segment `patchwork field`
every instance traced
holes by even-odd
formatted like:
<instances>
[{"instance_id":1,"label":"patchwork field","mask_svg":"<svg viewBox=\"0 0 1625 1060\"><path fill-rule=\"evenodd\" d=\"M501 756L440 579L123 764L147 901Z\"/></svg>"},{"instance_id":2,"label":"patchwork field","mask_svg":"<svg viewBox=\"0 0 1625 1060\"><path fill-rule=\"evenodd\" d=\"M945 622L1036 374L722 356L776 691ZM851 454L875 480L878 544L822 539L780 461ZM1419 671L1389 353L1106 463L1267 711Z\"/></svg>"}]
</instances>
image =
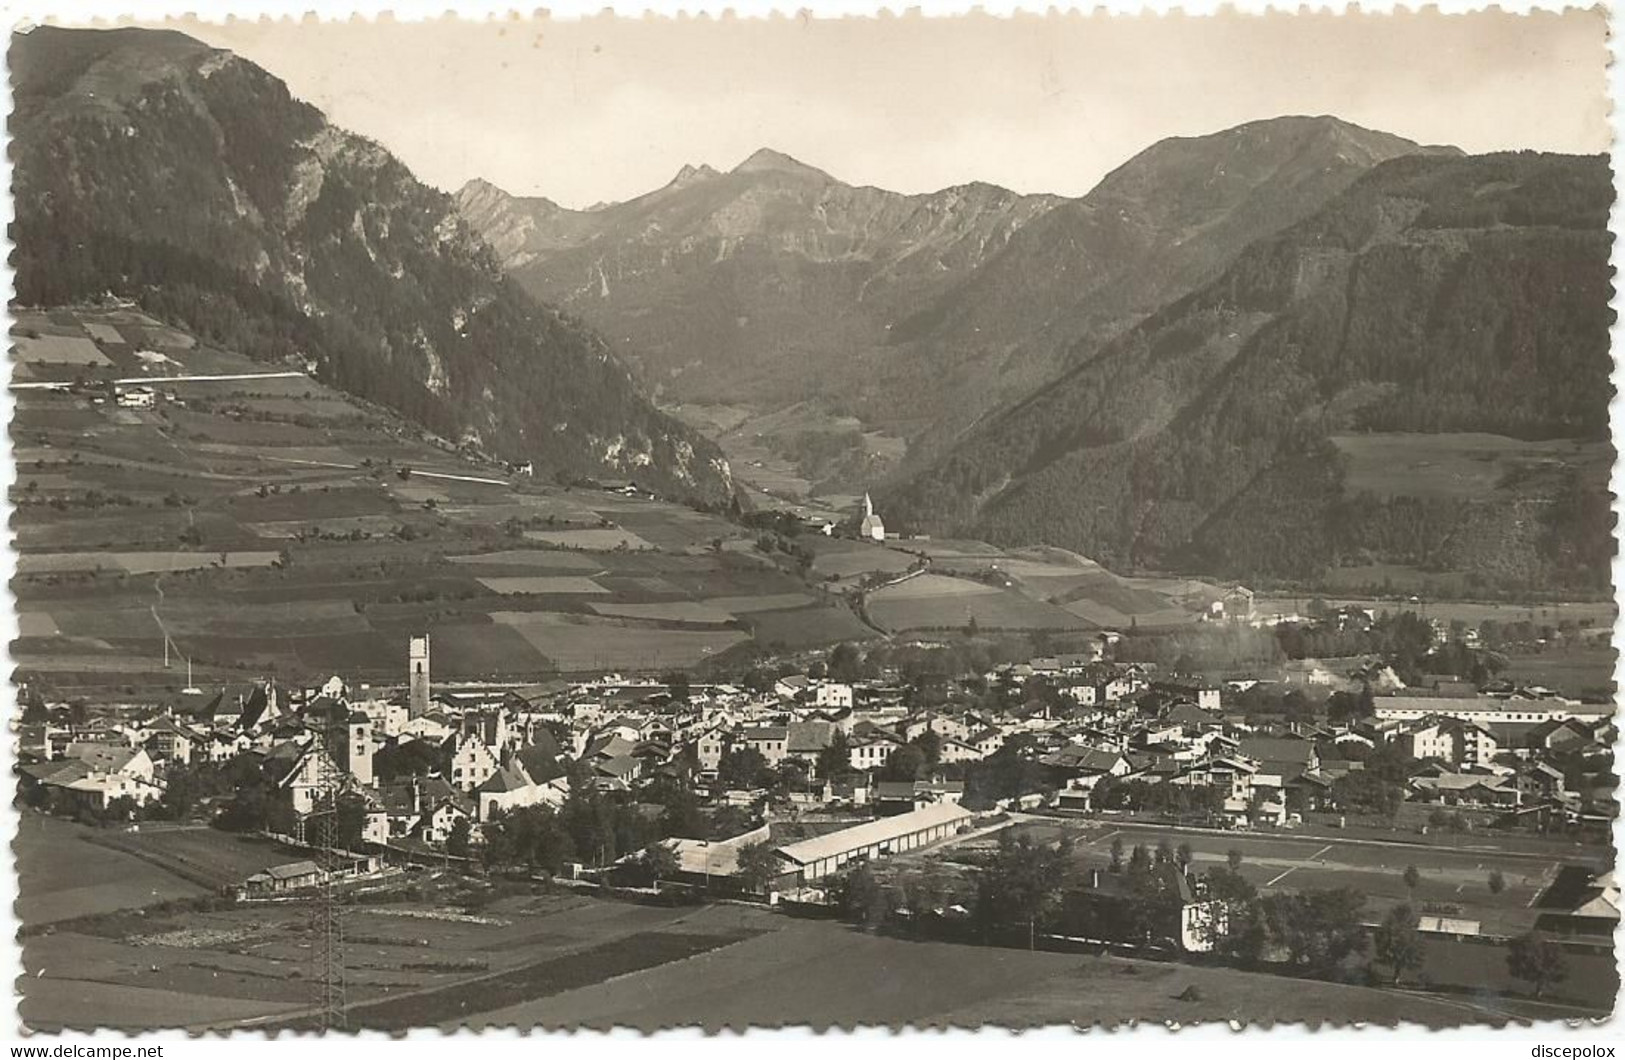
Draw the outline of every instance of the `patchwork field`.
<instances>
[{"instance_id":1,"label":"patchwork field","mask_svg":"<svg viewBox=\"0 0 1625 1060\"><path fill-rule=\"evenodd\" d=\"M534 612L493 612L491 618L515 631L560 671L571 672L605 670L652 670L691 666L748 638L746 633L738 630L705 631L661 628L606 618Z\"/></svg>"},{"instance_id":2,"label":"patchwork field","mask_svg":"<svg viewBox=\"0 0 1625 1060\"><path fill-rule=\"evenodd\" d=\"M428 630L435 639L435 671L455 680L527 678L604 661L621 668L692 665L754 636L741 619L757 613L774 641L813 647L872 634L856 617L818 606L827 594L793 569L755 551L756 534L718 517L674 504L523 477L448 445L304 376L165 383L179 373L250 374L282 369L211 348L134 311L67 309L25 314L14 336L32 343L37 378L151 377L162 398L154 409L119 409L100 391L20 390L12 429L20 475L11 492L20 571L12 583L25 619L13 651L20 676L61 697L85 694L151 701L175 695L184 682L186 660L204 683L272 675L297 681L342 672L351 679L378 681L401 674L407 636ZM55 350L96 350L108 362L53 376L39 357ZM910 559L879 547L854 546L892 566ZM805 608L802 620L778 614Z\"/></svg>"}]
</instances>

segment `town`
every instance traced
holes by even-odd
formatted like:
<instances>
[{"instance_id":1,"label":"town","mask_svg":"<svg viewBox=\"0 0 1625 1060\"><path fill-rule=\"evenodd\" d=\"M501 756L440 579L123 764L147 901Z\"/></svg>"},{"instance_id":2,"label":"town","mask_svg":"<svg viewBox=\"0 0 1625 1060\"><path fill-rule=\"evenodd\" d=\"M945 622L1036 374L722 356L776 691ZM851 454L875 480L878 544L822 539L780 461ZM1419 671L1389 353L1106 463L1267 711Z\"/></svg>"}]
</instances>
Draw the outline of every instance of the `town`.
<instances>
[{"instance_id":1,"label":"town","mask_svg":"<svg viewBox=\"0 0 1625 1060\"><path fill-rule=\"evenodd\" d=\"M1250 967L1272 959L1322 977L1369 946L1395 982L1423 965L1422 938L1447 943L1509 941L1536 997L1562 980L1565 954L1607 953L1620 905L1606 849L1613 808L1613 708L1498 679L1487 638L1587 638L1589 629L1473 629L1394 612L1310 603L1311 617L1251 616L1249 591L1237 586L1198 628L1206 639L1253 636L1361 647L1343 658L1295 660L1218 680L1147 660L1168 639L1107 630L1076 639L1076 651L1014 659L1009 641L979 635L861 648L848 643L717 681L679 671L501 686L433 681L432 633L408 638L398 687L350 686L343 676L293 688L269 679L186 690L159 708L48 703L24 690L21 799L35 811L140 835L186 826L267 837L289 856L219 888L236 903L399 887L427 869L472 879L523 878L590 893L666 902L744 901L954 938L1096 945L1171 958L1223 955ZM1293 923L1282 901L1307 902Z\"/></svg>"}]
</instances>

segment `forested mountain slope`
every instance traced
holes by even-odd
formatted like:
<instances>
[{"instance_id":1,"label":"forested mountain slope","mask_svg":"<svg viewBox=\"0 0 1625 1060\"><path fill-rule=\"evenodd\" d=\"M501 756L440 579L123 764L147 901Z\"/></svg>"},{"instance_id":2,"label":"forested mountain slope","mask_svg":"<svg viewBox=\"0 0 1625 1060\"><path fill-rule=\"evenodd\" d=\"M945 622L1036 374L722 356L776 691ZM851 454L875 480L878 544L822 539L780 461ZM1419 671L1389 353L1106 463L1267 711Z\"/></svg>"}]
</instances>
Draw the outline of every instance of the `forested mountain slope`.
<instances>
[{"instance_id":1,"label":"forested mountain slope","mask_svg":"<svg viewBox=\"0 0 1625 1060\"><path fill-rule=\"evenodd\" d=\"M1121 567L1177 566L1236 575L1316 579L1327 565L1395 563L1439 570L1465 570L1501 583L1606 586L1611 552L1605 460L1591 458L1608 443L1610 284L1607 215L1613 192L1605 159L1523 153L1458 158L1411 156L1382 163L1314 216L1249 247L1219 279L1159 312L1027 400L979 426L932 468L880 499L891 522L913 529L979 534L1006 543L1039 541L1074 549ZM1351 465L1390 432L1404 432L1420 466L1469 432L1528 442L1574 439L1571 449L1529 445L1490 489L1461 495L1387 482Z\"/></svg>"},{"instance_id":2,"label":"forested mountain slope","mask_svg":"<svg viewBox=\"0 0 1625 1060\"><path fill-rule=\"evenodd\" d=\"M629 473L669 493L720 499L731 491L728 470L715 446L654 409L601 339L577 321L537 303L506 278L489 250L457 214L449 197L421 184L384 148L329 125L318 110L292 97L284 84L253 64L177 33L134 29L103 31L41 28L14 36L10 54L16 109L12 119L17 297L22 304L56 304L112 296L130 298L217 343L268 361L296 359L329 383L394 409L440 435L567 474Z\"/></svg>"}]
</instances>

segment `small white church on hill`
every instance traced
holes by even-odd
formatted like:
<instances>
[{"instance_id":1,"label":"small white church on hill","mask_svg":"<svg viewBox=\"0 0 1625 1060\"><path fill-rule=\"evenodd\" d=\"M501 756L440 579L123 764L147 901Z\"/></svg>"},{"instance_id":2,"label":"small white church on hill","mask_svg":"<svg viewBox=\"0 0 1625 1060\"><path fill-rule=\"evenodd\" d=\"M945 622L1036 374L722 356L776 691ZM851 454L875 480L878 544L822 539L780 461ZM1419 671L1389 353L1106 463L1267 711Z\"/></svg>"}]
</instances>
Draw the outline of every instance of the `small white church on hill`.
<instances>
[{"instance_id":1,"label":"small white church on hill","mask_svg":"<svg viewBox=\"0 0 1625 1060\"><path fill-rule=\"evenodd\" d=\"M864 514L859 526L859 534L861 538L882 542L887 538L883 520L875 513L870 495L867 492L864 496Z\"/></svg>"}]
</instances>

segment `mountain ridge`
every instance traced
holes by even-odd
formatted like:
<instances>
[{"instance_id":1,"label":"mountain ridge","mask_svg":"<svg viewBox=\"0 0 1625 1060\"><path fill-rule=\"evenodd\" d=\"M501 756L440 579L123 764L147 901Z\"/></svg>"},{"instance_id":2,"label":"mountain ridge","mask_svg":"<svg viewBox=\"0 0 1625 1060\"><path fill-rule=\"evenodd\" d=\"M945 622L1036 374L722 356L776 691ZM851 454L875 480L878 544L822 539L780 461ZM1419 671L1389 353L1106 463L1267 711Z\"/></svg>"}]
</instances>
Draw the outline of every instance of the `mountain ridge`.
<instances>
[{"instance_id":1,"label":"mountain ridge","mask_svg":"<svg viewBox=\"0 0 1625 1060\"><path fill-rule=\"evenodd\" d=\"M1379 164L1320 211L1245 250L1217 280L1165 306L1020 403L982 422L920 475L880 497L904 528L982 535L1005 544L1035 539L1082 551L1122 568L1181 567L1250 576L1314 578L1317 564L1362 561L1467 569L1516 584L1606 585L1612 544L1606 532L1607 489L1574 460L1531 459L1479 496L1397 492L1376 502L1348 482L1366 439L1411 435L1420 461L1466 431L1533 441L1571 438L1584 445L1607 444L1609 282L1607 216L1612 194L1604 159L1527 153L1482 156L1410 155Z\"/></svg>"},{"instance_id":2,"label":"mountain ridge","mask_svg":"<svg viewBox=\"0 0 1625 1060\"><path fill-rule=\"evenodd\" d=\"M679 180L585 219L516 197L497 202L472 182L456 194L460 209L501 251L505 266L527 289L576 311L616 339L665 401L728 401L766 412L811 397L911 442L910 466L918 466L981 418L1036 389L1144 315L1209 279L1253 238L1281 228L1326 202L1376 160L1413 152L1444 151L1326 117L1287 117L1155 144L1118 167L1083 198L1021 194L979 181L915 195L849 186L779 151L764 147L731 172Z\"/></svg>"},{"instance_id":3,"label":"mountain ridge","mask_svg":"<svg viewBox=\"0 0 1625 1060\"><path fill-rule=\"evenodd\" d=\"M731 492L731 471L714 445L655 409L601 339L575 320L522 294L445 195L425 186L380 145L329 124L319 110L293 97L283 82L246 60L171 31L40 29L13 36L11 51L17 107L12 117L17 295L21 303L60 304L114 294L262 360L299 362L325 381L393 409L436 433L516 462L530 460L564 476L636 473L668 492L720 501Z\"/></svg>"}]
</instances>

